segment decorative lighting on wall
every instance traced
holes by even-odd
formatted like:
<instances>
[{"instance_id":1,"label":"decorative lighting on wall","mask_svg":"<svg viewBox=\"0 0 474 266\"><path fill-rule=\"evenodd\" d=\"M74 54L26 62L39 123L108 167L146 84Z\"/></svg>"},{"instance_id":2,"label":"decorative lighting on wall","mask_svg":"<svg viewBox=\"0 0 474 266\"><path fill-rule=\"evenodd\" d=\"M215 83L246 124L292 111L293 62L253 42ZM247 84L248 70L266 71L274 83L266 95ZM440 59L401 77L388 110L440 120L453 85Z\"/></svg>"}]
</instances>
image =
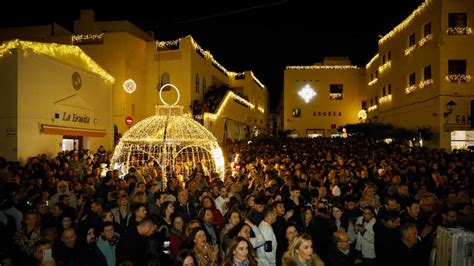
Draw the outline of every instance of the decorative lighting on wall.
<instances>
[{"instance_id":1,"label":"decorative lighting on wall","mask_svg":"<svg viewBox=\"0 0 474 266\"><path fill-rule=\"evenodd\" d=\"M431 79L427 79L429 80L424 80L419 82L419 85L418 85L420 89L425 88L423 87L430 86L432 83L433 85L433 80Z\"/></svg>"},{"instance_id":2,"label":"decorative lighting on wall","mask_svg":"<svg viewBox=\"0 0 474 266\"><path fill-rule=\"evenodd\" d=\"M128 93L130 94L136 91L137 86L136 82L132 79L127 79L129 80L124 81L123 86L124 90ZM161 94L160 95L161 97Z\"/></svg>"},{"instance_id":3,"label":"decorative lighting on wall","mask_svg":"<svg viewBox=\"0 0 474 266\"><path fill-rule=\"evenodd\" d=\"M264 108L260 107L256 108L259 109L257 110L263 114L265 112Z\"/></svg>"},{"instance_id":4,"label":"decorative lighting on wall","mask_svg":"<svg viewBox=\"0 0 474 266\"><path fill-rule=\"evenodd\" d=\"M224 108L227 104L229 100L234 100L246 106L250 109L254 109L256 107L253 104L231 91L227 91L227 92L217 110L214 114L205 112L203 116L209 118L212 120L216 120L221 114Z\"/></svg>"},{"instance_id":5,"label":"decorative lighting on wall","mask_svg":"<svg viewBox=\"0 0 474 266\"><path fill-rule=\"evenodd\" d=\"M305 85L302 89L299 90L298 94L307 104L316 94L316 93L313 88L312 89L309 85Z\"/></svg>"},{"instance_id":6,"label":"decorative lighting on wall","mask_svg":"<svg viewBox=\"0 0 474 266\"><path fill-rule=\"evenodd\" d=\"M472 34L472 31L471 27L449 27L447 30L447 34L450 35L468 35Z\"/></svg>"},{"instance_id":7,"label":"decorative lighting on wall","mask_svg":"<svg viewBox=\"0 0 474 266\"><path fill-rule=\"evenodd\" d=\"M358 66L350 65L314 65L310 66L287 66L286 69L289 70L344 70L355 69L359 69L359 67Z\"/></svg>"},{"instance_id":8,"label":"decorative lighting on wall","mask_svg":"<svg viewBox=\"0 0 474 266\"><path fill-rule=\"evenodd\" d=\"M366 69L369 69L374 62L379 58L379 54L376 54L369 62L368 64L367 62Z\"/></svg>"},{"instance_id":9,"label":"decorative lighting on wall","mask_svg":"<svg viewBox=\"0 0 474 266\"><path fill-rule=\"evenodd\" d=\"M229 71L216 60L214 58L212 54L208 51L203 49L192 37L191 35L185 36L187 37L176 39L178 40L164 41L158 41L156 42L157 50L160 49L174 47L179 46L180 41L184 39L185 38L190 38L192 45L196 52L197 52L203 55L206 59L211 61L213 65L223 72L227 77L234 78L237 76L244 75L245 77L245 72L238 73L230 71ZM255 75L251 72L252 77L255 82L262 88L265 88L265 85L259 81Z\"/></svg>"},{"instance_id":10,"label":"decorative lighting on wall","mask_svg":"<svg viewBox=\"0 0 474 266\"><path fill-rule=\"evenodd\" d=\"M416 44L414 45L413 45L409 47L406 49L405 48L404 54L405 52L405 56L407 56L413 53L416 48Z\"/></svg>"},{"instance_id":11,"label":"decorative lighting on wall","mask_svg":"<svg viewBox=\"0 0 474 266\"><path fill-rule=\"evenodd\" d=\"M447 75L445 78L448 83L461 83L470 82L471 80L471 75L467 74L453 74L451 75Z\"/></svg>"},{"instance_id":12,"label":"decorative lighting on wall","mask_svg":"<svg viewBox=\"0 0 474 266\"><path fill-rule=\"evenodd\" d=\"M360 110L358 113L358 118L362 120L366 120L367 118L367 111L365 110Z\"/></svg>"},{"instance_id":13,"label":"decorative lighting on wall","mask_svg":"<svg viewBox=\"0 0 474 266\"><path fill-rule=\"evenodd\" d=\"M379 99L379 104L384 104L392 101L392 95L390 94L385 96L384 96L380 98Z\"/></svg>"},{"instance_id":14,"label":"decorative lighting on wall","mask_svg":"<svg viewBox=\"0 0 474 266\"><path fill-rule=\"evenodd\" d=\"M428 34L428 35L422 38L418 43L419 47L421 47L425 45L426 43L430 42L433 38L433 34Z\"/></svg>"},{"instance_id":15,"label":"decorative lighting on wall","mask_svg":"<svg viewBox=\"0 0 474 266\"><path fill-rule=\"evenodd\" d=\"M81 44L98 43L103 43L104 33L99 33L101 34L82 34L72 35L72 44L76 44L77 45Z\"/></svg>"},{"instance_id":16,"label":"decorative lighting on wall","mask_svg":"<svg viewBox=\"0 0 474 266\"><path fill-rule=\"evenodd\" d=\"M381 45L390 38L394 36L396 34L400 32L408 26L414 18L423 12L430 4L434 0L425 0L425 2L420 5L417 9L413 11L411 15L409 16L402 22L398 25L391 31L379 40L379 45Z\"/></svg>"},{"instance_id":17,"label":"decorative lighting on wall","mask_svg":"<svg viewBox=\"0 0 474 266\"><path fill-rule=\"evenodd\" d=\"M387 61L386 63L379 67L379 73L383 73L386 69L387 70L391 68L391 61Z\"/></svg>"},{"instance_id":18,"label":"decorative lighting on wall","mask_svg":"<svg viewBox=\"0 0 474 266\"><path fill-rule=\"evenodd\" d=\"M63 45L52 43L43 43L24 41L17 40L5 42L0 47L0 57L2 57L6 54L10 54L12 52L9 50L19 48L25 50L30 49L36 54L49 56L60 59L70 59L70 57L77 57L79 62L88 70L98 75L107 82L114 83L115 79L109 74L90 58L87 54L82 51L79 47L70 45Z\"/></svg>"},{"instance_id":19,"label":"decorative lighting on wall","mask_svg":"<svg viewBox=\"0 0 474 266\"><path fill-rule=\"evenodd\" d=\"M370 112L375 111L378 107L378 105L374 105L370 107L369 107L367 111Z\"/></svg>"},{"instance_id":20,"label":"decorative lighting on wall","mask_svg":"<svg viewBox=\"0 0 474 266\"><path fill-rule=\"evenodd\" d=\"M417 89L417 86L416 85L412 85L405 88L405 93L408 94L412 93L413 92Z\"/></svg>"},{"instance_id":21,"label":"decorative lighting on wall","mask_svg":"<svg viewBox=\"0 0 474 266\"><path fill-rule=\"evenodd\" d=\"M371 86L377 83L378 79L379 78L376 78L374 79L367 84L370 86Z\"/></svg>"}]
</instances>

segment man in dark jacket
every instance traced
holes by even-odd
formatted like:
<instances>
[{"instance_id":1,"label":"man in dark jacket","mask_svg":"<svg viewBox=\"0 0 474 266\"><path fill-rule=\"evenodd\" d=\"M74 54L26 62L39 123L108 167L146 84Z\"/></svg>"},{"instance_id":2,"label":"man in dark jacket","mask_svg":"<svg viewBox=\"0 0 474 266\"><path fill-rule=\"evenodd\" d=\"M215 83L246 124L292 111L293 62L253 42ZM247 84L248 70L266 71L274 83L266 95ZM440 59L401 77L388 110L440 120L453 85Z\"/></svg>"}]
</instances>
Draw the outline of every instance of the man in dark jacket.
<instances>
[{"instance_id":1,"label":"man in dark jacket","mask_svg":"<svg viewBox=\"0 0 474 266\"><path fill-rule=\"evenodd\" d=\"M354 254L350 251L350 241L349 236L346 232L340 231L336 231L333 235L333 244L329 251L328 258L328 265L333 266L353 266L355 263L355 258Z\"/></svg>"}]
</instances>

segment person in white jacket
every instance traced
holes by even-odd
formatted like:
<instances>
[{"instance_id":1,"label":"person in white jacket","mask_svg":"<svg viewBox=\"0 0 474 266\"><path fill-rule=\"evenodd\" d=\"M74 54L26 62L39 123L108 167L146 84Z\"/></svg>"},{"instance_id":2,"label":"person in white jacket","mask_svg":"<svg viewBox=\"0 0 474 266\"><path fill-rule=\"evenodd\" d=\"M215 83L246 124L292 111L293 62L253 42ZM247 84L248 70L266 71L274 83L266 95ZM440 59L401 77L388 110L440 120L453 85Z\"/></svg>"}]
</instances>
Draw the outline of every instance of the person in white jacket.
<instances>
[{"instance_id":1,"label":"person in white jacket","mask_svg":"<svg viewBox=\"0 0 474 266\"><path fill-rule=\"evenodd\" d=\"M259 229L263 236L265 240L265 244L257 248L257 255L260 262L260 265L265 266L272 266L276 265L276 258L277 240L271 225L276 222L277 214L275 208L275 204L271 204L273 205L267 206L263 213L264 214L264 218L259 225Z\"/></svg>"},{"instance_id":2,"label":"person in white jacket","mask_svg":"<svg viewBox=\"0 0 474 266\"><path fill-rule=\"evenodd\" d=\"M375 213L375 209L371 206L367 206L363 208L363 215L357 218L355 227L356 235L356 249L361 251L363 260L363 265L375 265L375 260L376 256L374 242L374 232L373 227L376 222Z\"/></svg>"}]
</instances>

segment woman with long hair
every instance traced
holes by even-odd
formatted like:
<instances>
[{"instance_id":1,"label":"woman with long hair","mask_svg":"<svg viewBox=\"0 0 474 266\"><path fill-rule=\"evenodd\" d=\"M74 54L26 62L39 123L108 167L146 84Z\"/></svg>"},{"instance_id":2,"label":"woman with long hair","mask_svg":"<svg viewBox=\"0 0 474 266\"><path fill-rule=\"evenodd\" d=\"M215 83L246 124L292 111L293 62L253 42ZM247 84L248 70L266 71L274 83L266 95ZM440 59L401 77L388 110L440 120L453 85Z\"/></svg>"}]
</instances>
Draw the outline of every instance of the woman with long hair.
<instances>
[{"instance_id":1,"label":"woman with long hair","mask_svg":"<svg viewBox=\"0 0 474 266\"><path fill-rule=\"evenodd\" d=\"M39 224L39 219L37 213L34 211L27 211L23 217L22 226L15 234L13 238L14 243L21 251L25 255L32 255L34 250L34 245L37 241L41 239L41 232Z\"/></svg>"},{"instance_id":2,"label":"woman with long hair","mask_svg":"<svg viewBox=\"0 0 474 266\"><path fill-rule=\"evenodd\" d=\"M174 261L173 266L195 266L197 265L197 261L192 251L187 249L182 249L177 255L175 260Z\"/></svg>"},{"instance_id":3,"label":"woman with long hair","mask_svg":"<svg viewBox=\"0 0 474 266\"><path fill-rule=\"evenodd\" d=\"M172 219L172 225L169 236L170 246L170 253L171 257L176 257L179 252L181 244L183 243L185 235L184 230L184 220L182 216L178 213L179 214L173 214Z\"/></svg>"},{"instance_id":4,"label":"woman with long hair","mask_svg":"<svg viewBox=\"0 0 474 266\"><path fill-rule=\"evenodd\" d=\"M282 266L294 266L292 265L301 266L324 266L324 262L313 252L312 238L309 234L303 233L299 233L296 237L290 244L287 252L284 253L282 260Z\"/></svg>"},{"instance_id":5,"label":"woman with long hair","mask_svg":"<svg viewBox=\"0 0 474 266\"><path fill-rule=\"evenodd\" d=\"M206 230L202 227L197 227L192 230L189 237L193 244L193 251L196 257L197 261L197 266L217 266L219 258L218 255L219 251L217 245L211 245L208 239L211 239L207 235Z\"/></svg>"},{"instance_id":6,"label":"woman with long hair","mask_svg":"<svg viewBox=\"0 0 474 266\"><path fill-rule=\"evenodd\" d=\"M238 236L230 242L229 248L227 249L223 264L225 266L257 266L258 264L249 241L242 237Z\"/></svg>"},{"instance_id":7,"label":"woman with long hair","mask_svg":"<svg viewBox=\"0 0 474 266\"><path fill-rule=\"evenodd\" d=\"M354 226L344 214L344 208L340 205L334 205L331 210L331 214L330 218L332 223L332 232L338 231L342 231L348 233L350 237L351 241L355 241L355 237L356 237L354 229Z\"/></svg>"}]
</instances>

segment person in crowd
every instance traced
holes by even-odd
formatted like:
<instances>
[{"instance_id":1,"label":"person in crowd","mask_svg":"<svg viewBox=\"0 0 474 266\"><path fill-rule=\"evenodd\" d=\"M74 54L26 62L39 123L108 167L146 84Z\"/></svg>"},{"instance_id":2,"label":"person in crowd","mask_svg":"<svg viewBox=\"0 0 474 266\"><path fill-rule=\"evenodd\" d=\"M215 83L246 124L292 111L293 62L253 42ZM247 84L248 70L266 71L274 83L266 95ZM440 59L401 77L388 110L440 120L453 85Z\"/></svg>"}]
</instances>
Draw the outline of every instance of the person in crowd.
<instances>
[{"instance_id":1,"label":"person in crowd","mask_svg":"<svg viewBox=\"0 0 474 266\"><path fill-rule=\"evenodd\" d=\"M362 255L363 264L368 266L375 265L376 253L375 255L374 237L374 233L373 226L375 225L376 221L374 208L371 206L366 206L363 210L363 215L357 219L355 227L356 235L356 250L360 251Z\"/></svg>"},{"instance_id":2,"label":"person in crowd","mask_svg":"<svg viewBox=\"0 0 474 266\"><path fill-rule=\"evenodd\" d=\"M324 266L324 263L313 251L312 237L305 233L299 233L296 237L290 244L288 251L284 253L282 260L282 265L285 266L295 265L300 266Z\"/></svg>"},{"instance_id":3,"label":"person in crowd","mask_svg":"<svg viewBox=\"0 0 474 266\"><path fill-rule=\"evenodd\" d=\"M355 255L351 249L351 241L348 233L343 231L336 231L333 235L333 244L329 250L328 259L328 266L351 266L355 265L356 259Z\"/></svg>"},{"instance_id":4,"label":"person in crowd","mask_svg":"<svg viewBox=\"0 0 474 266\"><path fill-rule=\"evenodd\" d=\"M195 266L197 265L197 261L192 251L187 249L183 249L181 250L180 250L176 257L172 266Z\"/></svg>"},{"instance_id":5,"label":"person in crowd","mask_svg":"<svg viewBox=\"0 0 474 266\"><path fill-rule=\"evenodd\" d=\"M215 203L216 207L221 213L224 217L226 214L228 209L227 208L227 204L229 201L229 195L228 190L226 186L222 185L219 189L219 196L215 199Z\"/></svg>"},{"instance_id":6,"label":"person in crowd","mask_svg":"<svg viewBox=\"0 0 474 266\"><path fill-rule=\"evenodd\" d=\"M227 220L227 223L223 229L220 234L220 243L224 245L224 242L228 242L230 240L227 235L230 230L241 222L241 214L240 210L236 207L237 208L231 208L227 213L225 220Z\"/></svg>"},{"instance_id":7,"label":"person in crowd","mask_svg":"<svg viewBox=\"0 0 474 266\"><path fill-rule=\"evenodd\" d=\"M127 195L123 195L118 198L118 207L116 207L111 210L113 214L115 222L116 222L120 225L122 233L128 227L132 214L132 213Z\"/></svg>"},{"instance_id":8,"label":"person in crowd","mask_svg":"<svg viewBox=\"0 0 474 266\"><path fill-rule=\"evenodd\" d=\"M375 224L373 228L374 232L374 245L376 257L377 265L388 265L393 262L394 256L396 256L392 249L393 245L398 242L399 236L400 216L399 212L391 210L392 211L387 212L383 220L378 220Z\"/></svg>"},{"instance_id":9,"label":"person in crowd","mask_svg":"<svg viewBox=\"0 0 474 266\"><path fill-rule=\"evenodd\" d=\"M190 234L189 239L193 244L193 251L196 257L197 261L197 266L217 266L219 262L219 249L217 245L212 245L208 240L207 234L206 230L202 227L197 227L192 230Z\"/></svg>"},{"instance_id":10,"label":"person in crowd","mask_svg":"<svg viewBox=\"0 0 474 266\"><path fill-rule=\"evenodd\" d=\"M77 236L75 228L66 228L61 235L60 241L58 241L53 249L53 255L58 266L61 265L68 265L76 262L79 255L79 250L76 244Z\"/></svg>"},{"instance_id":11,"label":"person in crowd","mask_svg":"<svg viewBox=\"0 0 474 266\"><path fill-rule=\"evenodd\" d=\"M46 240L39 240L35 243L33 251L33 260L32 258L31 263L32 264L28 263L26 264L41 266L53 266L58 265L55 260L54 257L46 258L44 255L46 250L47 251L52 252L53 245L50 241Z\"/></svg>"},{"instance_id":12,"label":"person in crowd","mask_svg":"<svg viewBox=\"0 0 474 266\"><path fill-rule=\"evenodd\" d=\"M184 225L184 221L183 217L179 214L174 214L171 219L172 219L172 225L169 236L170 246L170 256L172 257L176 257L183 242L185 237Z\"/></svg>"},{"instance_id":13,"label":"person in crowd","mask_svg":"<svg viewBox=\"0 0 474 266\"><path fill-rule=\"evenodd\" d=\"M179 189L177 195L177 200L175 203L175 213L179 213L183 216L185 223L189 222L192 219L197 217L196 212L194 205L189 202L189 197L188 190L184 189Z\"/></svg>"},{"instance_id":14,"label":"person in crowd","mask_svg":"<svg viewBox=\"0 0 474 266\"><path fill-rule=\"evenodd\" d=\"M118 243L116 250L116 260L117 264L125 261L129 261L136 265L141 265L145 262L147 253L147 248L148 238L154 233L157 228L158 222L156 217L149 215L143 219L135 226L128 228L121 237Z\"/></svg>"},{"instance_id":15,"label":"person in crowd","mask_svg":"<svg viewBox=\"0 0 474 266\"><path fill-rule=\"evenodd\" d=\"M59 181L57 185L57 192L53 195L51 197L49 202L50 206L54 205L55 203L59 201L59 197L62 195L68 195L69 197L70 207L75 208L77 207L77 199L75 193L74 193L70 191L68 182L64 181Z\"/></svg>"},{"instance_id":16,"label":"person in crowd","mask_svg":"<svg viewBox=\"0 0 474 266\"><path fill-rule=\"evenodd\" d=\"M106 258L98 247L96 243L96 234L97 230L91 225L84 224L79 226L78 231L78 236L76 245L78 250L78 256L76 260L77 265L92 266L106 266L107 262Z\"/></svg>"},{"instance_id":17,"label":"person in crowd","mask_svg":"<svg viewBox=\"0 0 474 266\"><path fill-rule=\"evenodd\" d=\"M34 246L37 241L41 239L41 232L39 223L38 216L35 211L28 211L23 215L23 219L22 226L15 234L13 238L13 241L16 246L20 248L20 250L23 254L30 257L33 253Z\"/></svg>"},{"instance_id":18,"label":"person in crowd","mask_svg":"<svg viewBox=\"0 0 474 266\"><path fill-rule=\"evenodd\" d=\"M139 203L132 205L132 215L130 219L128 227L133 227L138 224L146 217L148 212L146 208L146 204L144 203Z\"/></svg>"},{"instance_id":19,"label":"person in crowd","mask_svg":"<svg viewBox=\"0 0 474 266\"><path fill-rule=\"evenodd\" d=\"M161 214L158 219L159 219L160 228L157 230L163 233L166 238L168 238L172 227L173 225L172 217L174 213L174 205L172 201L167 201L162 204L163 208L162 209Z\"/></svg>"},{"instance_id":20,"label":"person in crowd","mask_svg":"<svg viewBox=\"0 0 474 266\"><path fill-rule=\"evenodd\" d=\"M97 246L105 258L108 266L116 266L116 250L117 244L120 238L119 234L115 232L114 225L114 221L105 221L102 226L102 231L100 237L97 238L96 243L97 241Z\"/></svg>"},{"instance_id":21,"label":"person in crowd","mask_svg":"<svg viewBox=\"0 0 474 266\"><path fill-rule=\"evenodd\" d=\"M263 236L265 241L264 245L257 248L257 253L260 263L265 266L276 265L276 258L277 240L275 235L271 226L276 220L277 214L275 208L275 204L267 206L263 212L264 217L262 221L258 227Z\"/></svg>"},{"instance_id":22,"label":"person in crowd","mask_svg":"<svg viewBox=\"0 0 474 266\"><path fill-rule=\"evenodd\" d=\"M224 226L224 220L223 215L222 215L220 210L216 208L214 201L211 196L206 196L202 198L202 204L203 208L208 208L212 211L213 215L213 219L212 223L219 234Z\"/></svg>"},{"instance_id":23,"label":"person in crowd","mask_svg":"<svg viewBox=\"0 0 474 266\"><path fill-rule=\"evenodd\" d=\"M250 244L248 240L242 237L237 237L232 240L227 251L223 262L223 266L257 266L258 264Z\"/></svg>"}]
</instances>

